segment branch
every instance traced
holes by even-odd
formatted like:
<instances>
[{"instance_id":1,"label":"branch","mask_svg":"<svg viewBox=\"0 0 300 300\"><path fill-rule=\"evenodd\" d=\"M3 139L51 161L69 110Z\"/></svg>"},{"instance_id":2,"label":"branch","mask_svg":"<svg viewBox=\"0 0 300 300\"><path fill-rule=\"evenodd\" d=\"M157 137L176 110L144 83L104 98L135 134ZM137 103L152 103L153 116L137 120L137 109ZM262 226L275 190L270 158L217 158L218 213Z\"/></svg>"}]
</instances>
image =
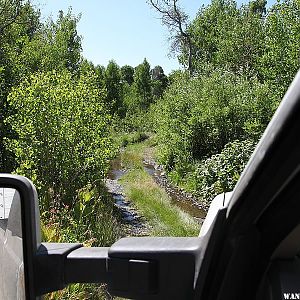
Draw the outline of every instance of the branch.
<instances>
[{"instance_id":1,"label":"branch","mask_svg":"<svg viewBox=\"0 0 300 300\"><path fill-rule=\"evenodd\" d=\"M175 18L171 15L170 11L163 9L161 5L160 7L158 4L158 2L157 0L155 4L153 1L154 0L149 0L151 5L159 12L163 15L162 16L161 18L165 24L169 26L173 26L172 22L171 24L170 21L170 20L176 23L176 22ZM171 20L164 19L165 16L166 16ZM168 4L165 1L163 2L166 4Z\"/></svg>"},{"instance_id":2,"label":"branch","mask_svg":"<svg viewBox=\"0 0 300 300\"><path fill-rule=\"evenodd\" d=\"M168 14L168 12L164 10L159 6L158 7L158 3L156 0L156 4L152 1L154 0L149 0L152 6L159 12L163 14Z\"/></svg>"},{"instance_id":3,"label":"branch","mask_svg":"<svg viewBox=\"0 0 300 300\"><path fill-rule=\"evenodd\" d=\"M187 47L189 51L188 56L188 68L191 74L192 72L192 49L193 45L192 40L190 34L186 31L188 26L183 26L187 24L188 17L185 13L181 11L177 4L179 0L148 0L151 5L162 15L161 18L163 24L167 26L171 32L175 32L175 36L171 37L174 41L171 46L173 51L179 47L180 43L182 43L182 47Z\"/></svg>"}]
</instances>

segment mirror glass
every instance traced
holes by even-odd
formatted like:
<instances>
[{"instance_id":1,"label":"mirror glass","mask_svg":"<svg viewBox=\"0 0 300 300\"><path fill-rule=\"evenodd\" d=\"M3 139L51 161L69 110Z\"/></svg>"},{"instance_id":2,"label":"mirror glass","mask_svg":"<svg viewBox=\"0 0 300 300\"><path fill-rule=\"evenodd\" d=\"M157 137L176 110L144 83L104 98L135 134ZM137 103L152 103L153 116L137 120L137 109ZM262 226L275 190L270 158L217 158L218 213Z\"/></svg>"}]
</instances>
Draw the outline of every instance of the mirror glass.
<instances>
[{"instance_id":1,"label":"mirror glass","mask_svg":"<svg viewBox=\"0 0 300 300\"><path fill-rule=\"evenodd\" d=\"M25 285L24 276L23 253L22 228L21 207L21 201L19 192L16 189L0 187L0 299L25 299Z\"/></svg>"}]
</instances>

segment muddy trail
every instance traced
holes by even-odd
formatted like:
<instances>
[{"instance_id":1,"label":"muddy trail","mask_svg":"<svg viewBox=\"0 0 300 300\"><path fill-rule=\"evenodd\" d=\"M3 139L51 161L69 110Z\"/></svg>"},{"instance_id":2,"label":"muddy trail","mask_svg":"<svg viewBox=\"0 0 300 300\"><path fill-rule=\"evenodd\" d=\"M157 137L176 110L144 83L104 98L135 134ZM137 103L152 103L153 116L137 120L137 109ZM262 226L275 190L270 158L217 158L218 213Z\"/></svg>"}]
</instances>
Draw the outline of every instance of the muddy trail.
<instances>
[{"instance_id":1,"label":"muddy trail","mask_svg":"<svg viewBox=\"0 0 300 300\"><path fill-rule=\"evenodd\" d=\"M121 213L122 219L125 225L125 234L133 236L145 236L149 235L150 229L146 222L138 213L129 200L127 200L125 195L123 186L119 183L119 179L126 173L126 170L121 167L121 161L119 157L118 157L112 161L110 170L107 178L105 182L107 188L109 192L112 196L115 202L115 204Z\"/></svg>"},{"instance_id":2,"label":"muddy trail","mask_svg":"<svg viewBox=\"0 0 300 300\"><path fill-rule=\"evenodd\" d=\"M144 153L143 161L143 165L146 172L153 177L156 183L165 190L170 197L172 203L188 214L193 217L200 223L202 223L207 213L206 209L200 205L199 201L195 198L192 194L185 191L172 184L168 178L162 166L158 164L153 158L153 148L147 148Z\"/></svg>"},{"instance_id":3,"label":"muddy trail","mask_svg":"<svg viewBox=\"0 0 300 300\"><path fill-rule=\"evenodd\" d=\"M126 197L123 186L120 184L119 179L128 171L122 167L120 157L118 157L112 161L109 173L105 183L108 189L115 201L115 205L117 206L121 213L123 221L126 225L126 234L133 236L144 236L149 235L151 229L144 218L140 215L131 203ZM200 206L199 202L190 194L181 189L171 184L166 175L162 167L156 163L152 156L152 148L147 148L144 153L142 162L145 171L153 178L157 185L163 188L170 197L172 203L191 216L201 225L206 215L205 209Z\"/></svg>"}]
</instances>

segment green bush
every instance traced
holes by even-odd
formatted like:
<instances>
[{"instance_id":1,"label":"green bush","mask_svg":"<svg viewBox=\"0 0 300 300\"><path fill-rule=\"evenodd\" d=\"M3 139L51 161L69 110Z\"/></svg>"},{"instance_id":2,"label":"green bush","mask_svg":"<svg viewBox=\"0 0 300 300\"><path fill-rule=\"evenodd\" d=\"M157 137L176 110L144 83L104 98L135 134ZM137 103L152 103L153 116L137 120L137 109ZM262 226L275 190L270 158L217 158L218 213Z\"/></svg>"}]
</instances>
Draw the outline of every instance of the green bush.
<instances>
[{"instance_id":1,"label":"green bush","mask_svg":"<svg viewBox=\"0 0 300 300\"><path fill-rule=\"evenodd\" d=\"M261 75L260 76L264 81L269 83L273 88L273 93L277 93L281 99L283 96L294 77L298 71L300 66L299 56L300 40L300 24L299 20L300 10L300 3L296 0L284 0L280 1L276 1L274 5L269 8L267 16L264 22L264 36L263 54L259 58L259 62L258 69Z\"/></svg>"},{"instance_id":2,"label":"green bush","mask_svg":"<svg viewBox=\"0 0 300 300\"><path fill-rule=\"evenodd\" d=\"M202 161L196 165L195 170L188 179L192 185L193 192L197 195L200 200L208 206L213 198L217 195L224 192L232 191L236 184L240 176L254 149L255 145L253 141L246 140L244 141L236 141L228 143L220 153Z\"/></svg>"},{"instance_id":3,"label":"green bush","mask_svg":"<svg viewBox=\"0 0 300 300\"><path fill-rule=\"evenodd\" d=\"M201 160L221 151L226 144L235 140L258 139L269 121L275 109L274 100L267 85L261 84L255 78L250 79L222 70L214 70L210 75L189 79L184 76L177 77L161 101L157 103L156 113L158 121L157 128L161 162L165 165L168 171L175 170L183 174L190 163L195 160Z\"/></svg>"},{"instance_id":4,"label":"green bush","mask_svg":"<svg viewBox=\"0 0 300 300\"><path fill-rule=\"evenodd\" d=\"M110 117L107 113L104 103L105 92L98 88L93 73L84 75L77 79L70 73L66 71L60 73L54 72L35 74L14 89L9 96L9 103L16 113L7 119L7 120L18 135L18 139L7 141L8 148L14 152L19 164L17 172L31 178L39 190L43 206L47 209L55 203L71 205L76 197L76 191L90 183L103 177L109 165L109 160L113 155L113 146L109 134Z\"/></svg>"},{"instance_id":5,"label":"green bush","mask_svg":"<svg viewBox=\"0 0 300 300\"><path fill-rule=\"evenodd\" d=\"M146 133L137 131L139 132L135 132L128 134L124 134L122 137L121 146L124 147L130 144L138 143L143 141L149 138L149 137Z\"/></svg>"}]
</instances>

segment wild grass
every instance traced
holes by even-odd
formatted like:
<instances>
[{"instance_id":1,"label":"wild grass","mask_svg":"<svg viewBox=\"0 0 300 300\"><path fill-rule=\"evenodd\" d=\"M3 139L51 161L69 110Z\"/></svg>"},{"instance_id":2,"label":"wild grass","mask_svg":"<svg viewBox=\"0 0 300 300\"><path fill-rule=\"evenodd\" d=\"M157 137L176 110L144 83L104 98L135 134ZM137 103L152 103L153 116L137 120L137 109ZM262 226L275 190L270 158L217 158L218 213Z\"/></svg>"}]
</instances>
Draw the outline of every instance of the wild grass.
<instances>
[{"instance_id":1,"label":"wild grass","mask_svg":"<svg viewBox=\"0 0 300 300\"><path fill-rule=\"evenodd\" d=\"M171 200L167 193L162 188L157 185L153 179L144 169L142 163L144 152L148 150L149 145L151 145L151 141L144 141L146 142L128 146L122 154L121 159L124 166L130 170L122 177L121 182L124 186L126 196L132 201L139 211L147 220L152 228L151 236L194 236L199 234L199 226L193 218L171 203Z\"/></svg>"},{"instance_id":2,"label":"wild grass","mask_svg":"<svg viewBox=\"0 0 300 300\"><path fill-rule=\"evenodd\" d=\"M131 145L126 148L125 151L121 153L121 165L127 169L143 169L143 163L142 165L143 157L143 149L145 148L146 142L142 143L140 143Z\"/></svg>"},{"instance_id":3,"label":"wild grass","mask_svg":"<svg viewBox=\"0 0 300 300\"><path fill-rule=\"evenodd\" d=\"M75 205L71 207L66 206L54 207L47 212L42 213L42 224L41 228L42 234L42 238L44 242L56 242L60 243L67 242L77 242L81 243L85 246L111 246L121 235L119 218L117 212L114 208L112 199L105 190L102 184L97 184L88 186L78 191L78 194ZM104 284L73 284L67 286L65 289L45 295L43 299L50 300L59 300L63 299L70 300L82 300L87 299L96 300L104 300L113 299L107 292Z\"/></svg>"}]
</instances>

